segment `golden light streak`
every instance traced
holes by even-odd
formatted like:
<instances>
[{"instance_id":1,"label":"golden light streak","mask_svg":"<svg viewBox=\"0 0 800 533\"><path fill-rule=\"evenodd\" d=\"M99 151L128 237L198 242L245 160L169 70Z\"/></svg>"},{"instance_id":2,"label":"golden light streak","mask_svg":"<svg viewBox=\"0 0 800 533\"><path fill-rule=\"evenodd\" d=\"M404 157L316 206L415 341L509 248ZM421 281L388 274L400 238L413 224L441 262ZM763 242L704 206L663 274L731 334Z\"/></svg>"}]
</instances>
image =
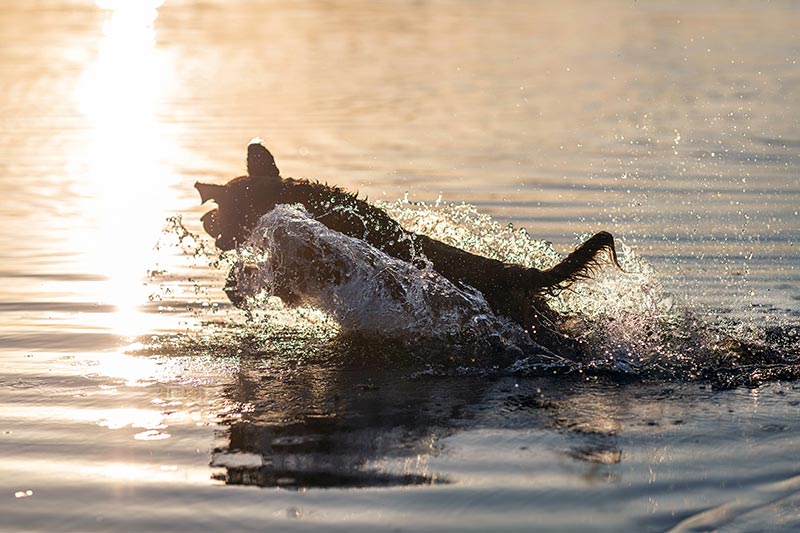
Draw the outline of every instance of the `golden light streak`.
<instances>
[{"instance_id":1,"label":"golden light streak","mask_svg":"<svg viewBox=\"0 0 800 533\"><path fill-rule=\"evenodd\" d=\"M153 359L133 356L117 352L105 353L97 359L96 364L93 369L103 376L125 380L125 386L145 386L160 378L165 378L168 374L165 370L164 365Z\"/></svg>"},{"instance_id":2,"label":"golden light streak","mask_svg":"<svg viewBox=\"0 0 800 533\"><path fill-rule=\"evenodd\" d=\"M157 316L147 316L138 310L147 301L148 289L144 283L146 271L156 263L153 248L170 207L174 207L174 193L170 194L170 182L174 179L166 163L174 157L174 145L167 127L159 119L159 108L171 76L167 56L156 47L154 26L162 0L97 0L97 6L110 12L104 25L97 60L85 70L76 92L78 109L88 118L88 138L81 168L85 201L86 216L93 219L94 231L84 235L84 241L76 244L89 251L89 271L100 271L108 280L102 298L117 307L117 312L110 315L109 327L117 333L132 336L146 331Z\"/></svg>"}]
</instances>

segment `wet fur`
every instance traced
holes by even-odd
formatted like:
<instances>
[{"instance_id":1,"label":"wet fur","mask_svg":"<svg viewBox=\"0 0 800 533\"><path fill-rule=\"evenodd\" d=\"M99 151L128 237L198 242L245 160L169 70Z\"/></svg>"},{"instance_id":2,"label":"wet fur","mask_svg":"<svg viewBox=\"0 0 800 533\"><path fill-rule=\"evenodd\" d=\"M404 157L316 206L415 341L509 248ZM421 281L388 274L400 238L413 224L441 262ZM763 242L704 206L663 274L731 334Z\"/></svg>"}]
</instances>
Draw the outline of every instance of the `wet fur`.
<instances>
[{"instance_id":1,"label":"wet fur","mask_svg":"<svg viewBox=\"0 0 800 533\"><path fill-rule=\"evenodd\" d=\"M481 291L495 312L509 317L529 329L536 340L555 333L544 325L558 319L543 298L564 289L577 280L589 277L600 264L603 252L607 252L613 262L618 266L613 236L606 232L598 232L551 269L543 270L506 263L467 252L426 236L407 231L382 210L337 187L302 179L282 178L271 154L260 143L248 146L248 175L236 178L224 185L196 183L202 202L214 200L219 206L202 217L204 227L221 249L228 250L245 241L260 218L279 204L302 204L319 221L331 229L365 241L391 256L407 261L420 268L430 264L439 273L453 282L467 284ZM229 286L226 290L234 303L238 303L235 287Z\"/></svg>"}]
</instances>

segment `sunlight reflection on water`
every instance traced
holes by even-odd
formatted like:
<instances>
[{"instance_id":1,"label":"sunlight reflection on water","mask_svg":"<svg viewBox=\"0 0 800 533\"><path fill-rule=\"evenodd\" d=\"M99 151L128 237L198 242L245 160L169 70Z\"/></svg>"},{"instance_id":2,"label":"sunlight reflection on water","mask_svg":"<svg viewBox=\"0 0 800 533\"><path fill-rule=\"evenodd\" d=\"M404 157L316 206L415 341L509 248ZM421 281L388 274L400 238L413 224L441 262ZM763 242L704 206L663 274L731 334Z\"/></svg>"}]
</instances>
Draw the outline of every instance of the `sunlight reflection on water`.
<instances>
[{"instance_id":1,"label":"sunlight reflection on water","mask_svg":"<svg viewBox=\"0 0 800 533\"><path fill-rule=\"evenodd\" d=\"M172 79L168 58L156 48L154 27L161 1L119 1L98 0L96 5L110 12L104 25L97 60L86 68L78 84L75 96L78 108L89 120L89 139L81 156L86 164L74 178L85 190L83 210L96 219L95 232L74 235L82 241L75 243L76 248L88 250L87 270L99 269L108 279L105 298L116 307L116 312L108 317L109 326L120 335L132 336L148 328L147 319L138 309L147 299L147 288L143 284L144 275L154 262L153 240L173 202L169 186L174 179L165 162L175 157L175 145L170 133L159 119L159 107L166 87Z\"/></svg>"},{"instance_id":2,"label":"sunlight reflection on water","mask_svg":"<svg viewBox=\"0 0 800 533\"><path fill-rule=\"evenodd\" d=\"M786 531L799 529L796 462L798 384L776 381L751 390L717 391L706 385L525 377L409 376L390 368L339 370L327 358L352 345L329 343L329 329L304 327L308 313L278 320L271 308L259 322L231 311L221 290L225 274L202 264L201 243L179 261L161 229L165 217L181 213L188 230L198 232L201 209L192 182L226 180L242 172L245 142L255 135L265 135L286 175L319 178L390 202L407 192L412 200L466 201L501 224L513 221L564 253L581 233L609 229L648 261L674 297L663 302L668 311L690 298L749 315L765 334L788 340L795 330L767 329L761 323L786 313L798 321L798 170L796 35L799 11L792 1L765 4L652 2L422 2L189 0L38 0L0 5L0 173L6 201L0 205L0 271L6 282L0 304L0 412L0 478L12 481L0 503L3 528L33 530L344 530L530 530L532 517L546 530L667 530L683 517L730 502L763 502L751 496L781 480L793 482L788 504L763 506L751 531L785 517ZM492 230L478 244L507 248L510 241ZM637 334L636 323L615 319L616 332ZM158 289L142 285L152 269L161 270ZM770 304L761 315L750 313L753 301ZM594 301L606 309L601 278Z\"/></svg>"}]
</instances>

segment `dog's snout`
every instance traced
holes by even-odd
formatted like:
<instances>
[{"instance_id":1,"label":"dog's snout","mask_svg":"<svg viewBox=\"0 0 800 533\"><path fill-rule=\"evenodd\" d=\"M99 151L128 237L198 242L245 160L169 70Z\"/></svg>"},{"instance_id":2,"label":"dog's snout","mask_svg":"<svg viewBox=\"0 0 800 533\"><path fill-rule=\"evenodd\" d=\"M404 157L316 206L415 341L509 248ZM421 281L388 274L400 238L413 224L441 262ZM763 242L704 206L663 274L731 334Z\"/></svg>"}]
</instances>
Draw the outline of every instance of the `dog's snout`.
<instances>
[{"instance_id":1,"label":"dog's snout","mask_svg":"<svg viewBox=\"0 0 800 533\"><path fill-rule=\"evenodd\" d=\"M203 225L204 230L210 235L215 238L219 237L220 234L219 229L219 212L217 208L213 210L208 212L201 217L201 221Z\"/></svg>"}]
</instances>

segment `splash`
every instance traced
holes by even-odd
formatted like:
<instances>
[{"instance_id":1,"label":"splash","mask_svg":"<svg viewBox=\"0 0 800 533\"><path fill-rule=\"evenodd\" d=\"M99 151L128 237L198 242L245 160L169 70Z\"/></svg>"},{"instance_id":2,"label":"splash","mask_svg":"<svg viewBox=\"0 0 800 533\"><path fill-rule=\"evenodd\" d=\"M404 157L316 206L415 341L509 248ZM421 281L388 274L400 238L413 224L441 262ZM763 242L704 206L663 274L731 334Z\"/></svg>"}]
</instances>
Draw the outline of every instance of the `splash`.
<instances>
[{"instance_id":1,"label":"splash","mask_svg":"<svg viewBox=\"0 0 800 533\"><path fill-rule=\"evenodd\" d=\"M622 242L620 246L620 261L625 273L621 273L612 268L600 268L592 279L577 283L548 302L563 318L561 329L590 347L591 357L568 370L611 372L671 379L708 379L723 385L751 384L765 380L798 377L798 360L800 356L800 324L785 320L765 326L757 317L742 322L724 318L713 310L690 308L668 290L650 263ZM499 224L468 204L416 204L401 201L380 205L409 230L427 234L454 246L503 261L539 268L549 268L563 258L550 243L532 239L525 230ZM522 372L530 368L523 359L513 367ZM578 236L577 242L584 241L587 236Z\"/></svg>"},{"instance_id":2,"label":"splash","mask_svg":"<svg viewBox=\"0 0 800 533\"><path fill-rule=\"evenodd\" d=\"M502 372L529 374L553 373L626 375L650 379L708 380L724 387L799 376L800 325L787 321L767 326L754 321L735 321L713 312L691 308L669 292L650 263L620 242L620 260L625 274L611 267L599 269L592 280L580 282L548 300L562 318L559 329L588 346L588 356L580 361L569 360L532 341L525 331L509 320L494 314L481 294L470 287L455 285L430 269L419 270L364 243L331 230L309 216L301 206L279 206L262 218L247 244L232 254L217 254L175 220L170 231L191 260L206 257L221 286L224 271L230 270L228 281L242 299L244 311L229 311L224 324L209 322L216 330L201 337L178 340L182 352L253 354L267 358L326 362L375 358L386 361L407 361L448 373L503 368ZM379 205L409 230L425 234L474 253L538 268L548 268L563 258L550 243L533 239L523 230L499 224L473 206L448 204L413 204L404 201Z\"/></svg>"},{"instance_id":3,"label":"splash","mask_svg":"<svg viewBox=\"0 0 800 533\"><path fill-rule=\"evenodd\" d=\"M319 309L332 317L344 332L355 333L373 338L399 339L415 346L437 344L447 347L450 353L462 353L462 348L469 346L469 359L479 364L493 364L498 352L510 354L528 353L544 360L562 360L558 356L533 342L522 328L509 320L495 315L482 295L471 287L457 286L430 268L421 270L404 261L389 256L363 241L332 230L312 218L302 206L279 206L262 217L245 246L239 249L229 282L235 286L236 298L241 298L248 309L261 308L275 296L290 306Z\"/></svg>"}]
</instances>

